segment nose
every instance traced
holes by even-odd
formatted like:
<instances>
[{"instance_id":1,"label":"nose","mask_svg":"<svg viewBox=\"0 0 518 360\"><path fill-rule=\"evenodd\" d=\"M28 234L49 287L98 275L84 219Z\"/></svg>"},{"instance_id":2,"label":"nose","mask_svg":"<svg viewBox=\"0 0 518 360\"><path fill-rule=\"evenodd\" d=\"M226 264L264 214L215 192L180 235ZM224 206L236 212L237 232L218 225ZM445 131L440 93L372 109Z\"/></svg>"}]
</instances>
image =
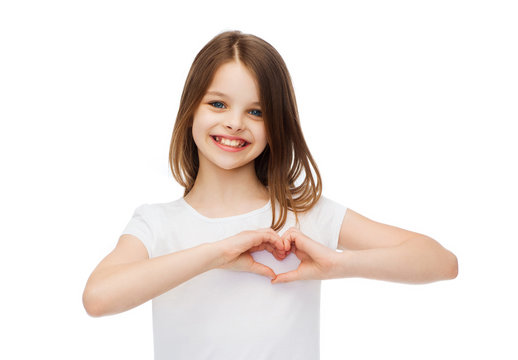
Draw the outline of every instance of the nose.
<instances>
[{"instance_id":1,"label":"nose","mask_svg":"<svg viewBox=\"0 0 518 360\"><path fill-rule=\"evenodd\" d=\"M235 131L239 131L243 129L243 117L240 112L231 112L225 121L225 126L229 129Z\"/></svg>"}]
</instances>

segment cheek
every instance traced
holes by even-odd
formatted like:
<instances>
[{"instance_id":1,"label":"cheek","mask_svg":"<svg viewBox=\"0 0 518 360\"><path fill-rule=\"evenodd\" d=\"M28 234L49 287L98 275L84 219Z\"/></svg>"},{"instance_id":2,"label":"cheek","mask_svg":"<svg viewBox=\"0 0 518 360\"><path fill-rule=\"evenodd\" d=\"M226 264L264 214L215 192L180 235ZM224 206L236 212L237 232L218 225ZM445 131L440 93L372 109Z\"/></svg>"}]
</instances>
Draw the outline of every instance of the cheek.
<instances>
[{"instance_id":1,"label":"cheek","mask_svg":"<svg viewBox=\"0 0 518 360\"><path fill-rule=\"evenodd\" d=\"M255 138L256 142L262 144L264 148L267 144L267 139L266 130L263 124L262 126L258 126L255 132Z\"/></svg>"},{"instance_id":2,"label":"cheek","mask_svg":"<svg viewBox=\"0 0 518 360\"><path fill-rule=\"evenodd\" d=\"M193 121L192 129L192 136L197 146L199 146L199 134L198 123L195 121Z\"/></svg>"},{"instance_id":3,"label":"cheek","mask_svg":"<svg viewBox=\"0 0 518 360\"><path fill-rule=\"evenodd\" d=\"M195 114L193 121L192 130L192 135L195 141L195 142L202 141L203 141L206 136L208 136L208 132L211 125L206 117L202 112Z\"/></svg>"}]
</instances>

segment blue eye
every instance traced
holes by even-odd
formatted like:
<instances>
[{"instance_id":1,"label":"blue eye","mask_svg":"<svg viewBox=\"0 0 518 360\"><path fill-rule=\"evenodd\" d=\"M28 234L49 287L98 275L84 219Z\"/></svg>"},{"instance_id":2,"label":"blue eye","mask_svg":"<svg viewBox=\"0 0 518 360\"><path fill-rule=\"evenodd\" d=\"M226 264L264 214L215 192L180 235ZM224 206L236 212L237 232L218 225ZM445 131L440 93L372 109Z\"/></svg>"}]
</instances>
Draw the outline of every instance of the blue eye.
<instances>
[{"instance_id":1,"label":"blue eye","mask_svg":"<svg viewBox=\"0 0 518 360\"><path fill-rule=\"evenodd\" d=\"M214 102L208 103L214 107L219 108L223 108L223 106L224 106L222 102L216 101Z\"/></svg>"},{"instance_id":2,"label":"blue eye","mask_svg":"<svg viewBox=\"0 0 518 360\"><path fill-rule=\"evenodd\" d=\"M258 117L262 116L262 112L259 110L255 109L250 111L252 114L252 115L256 116L260 116Z\"/></svg>"}]
</instances>

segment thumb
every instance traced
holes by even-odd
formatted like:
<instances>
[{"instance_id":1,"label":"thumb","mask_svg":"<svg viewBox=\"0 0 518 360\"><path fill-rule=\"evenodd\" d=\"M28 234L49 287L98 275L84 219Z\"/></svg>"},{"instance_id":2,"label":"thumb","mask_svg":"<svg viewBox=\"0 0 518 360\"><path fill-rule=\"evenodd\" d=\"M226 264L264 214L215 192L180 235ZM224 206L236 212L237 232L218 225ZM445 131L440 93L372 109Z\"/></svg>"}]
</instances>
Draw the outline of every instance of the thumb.
<instances>
[{"instance_id":1,"label":"thumb","mask_svg":"<svg viewBox=\"0 0 518 360\"><path fill-rule=\"evenodd\" d=\"M254 273L268 277L273 280L276 276L276 275L273 270L269 267L263 264L254 261L254 262L251 266L249 271Z\"/></svg>"},{"instance_id":2,"label":"thumb","mask_svg":"<svg viewBox=\"0 0 518 360\"><path fill-rule=\"evenodd\" d=\"M297 270L293 270L288 272L279 274L271 281L271 284L284 283L298 280L299 278L299 274Z\"/></svg>"}]
</instances>

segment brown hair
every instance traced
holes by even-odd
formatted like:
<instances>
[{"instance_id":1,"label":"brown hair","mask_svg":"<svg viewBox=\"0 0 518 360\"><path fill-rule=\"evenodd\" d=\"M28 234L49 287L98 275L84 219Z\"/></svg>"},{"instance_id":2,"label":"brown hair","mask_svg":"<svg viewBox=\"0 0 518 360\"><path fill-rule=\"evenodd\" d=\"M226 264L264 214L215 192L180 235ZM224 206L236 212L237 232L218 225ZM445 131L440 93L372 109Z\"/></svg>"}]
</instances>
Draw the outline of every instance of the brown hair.
<instances>
[{"instance_id":1,"label":"brown hair","mask_svg":"<svg viewBox=\"0 0 518 360\"><path fill-rule=\"evenodd\" d=\"M294 211L298 223L297 213L309 210L316 204L322 194L322 182L317 166L310 153L302 133L294 91L289 73L283 60L277 51L270 44L256 36L238 31L228 31L219 34L206 44L196 56L188 74L184 87L170 145L169 162L173 176L177 182L185 188L184 196L188 194L194 184L199 168L198 152L192 134L193 115L200 103L218 68L225 63L238 60L255 76L259 89L261 106L266 129L267 145L263 152L254 160L256 174L261 183L268 187L272 208L272 220L271 227L276 231L283 227L286 222L288 210ZM279 219L275 218L275 200L279 203L281 213ZM295 182L301 174L304 169L304 177L302 183L296 187ZM311 172L310 163L315 172L316 182Z\"/></svg>"}]
</instances>

